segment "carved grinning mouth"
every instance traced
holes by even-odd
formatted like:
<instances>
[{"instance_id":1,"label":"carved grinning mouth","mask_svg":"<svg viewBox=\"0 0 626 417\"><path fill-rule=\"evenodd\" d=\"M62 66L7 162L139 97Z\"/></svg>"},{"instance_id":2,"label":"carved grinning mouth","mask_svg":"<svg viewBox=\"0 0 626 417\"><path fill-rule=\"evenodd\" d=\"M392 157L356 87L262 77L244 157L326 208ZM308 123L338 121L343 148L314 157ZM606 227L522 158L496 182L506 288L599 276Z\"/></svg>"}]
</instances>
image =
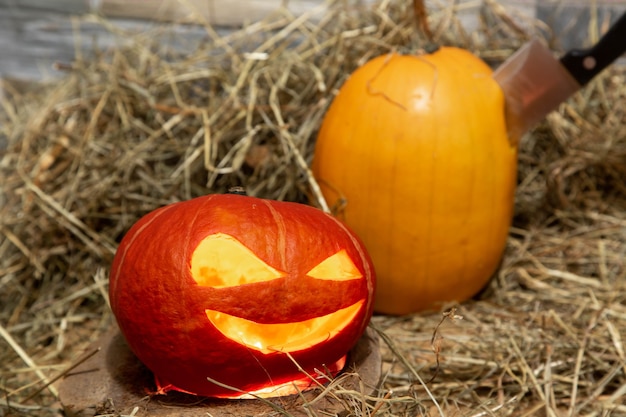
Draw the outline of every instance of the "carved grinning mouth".
<instances>
[{"instance_id":1,"label":"carved grinning mouth","mask_svg":"<svg viewBox=\"0 0 626 417\"><path fill-rule=\"evenodd\" d=\"M215 310L205 310L209 320L223 335L248 347L266 354L278 352L293 352L308 348L336 336L352 321L366 301L362 300L350 306L329 314L300 322L290 323L264 324L226 314Z\"/></svg>"}]
</instances>

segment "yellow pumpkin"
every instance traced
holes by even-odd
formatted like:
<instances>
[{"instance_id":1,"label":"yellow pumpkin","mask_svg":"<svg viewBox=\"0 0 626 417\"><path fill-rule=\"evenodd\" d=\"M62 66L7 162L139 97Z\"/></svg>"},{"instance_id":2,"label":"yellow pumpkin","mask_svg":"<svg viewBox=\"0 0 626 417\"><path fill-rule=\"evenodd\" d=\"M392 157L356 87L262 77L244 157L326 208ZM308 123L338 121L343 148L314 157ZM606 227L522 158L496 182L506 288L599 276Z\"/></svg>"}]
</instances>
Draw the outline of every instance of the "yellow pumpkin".
<instances>
[{"instance_id":1,"label":"yellow pumpkin","mask_svg":"<svg viewBox=\"0 0 626 417\"><path fill-rule=\"evenodd\" d=\"M341 88L326 114L317 139L312 168L323 194L334 214L350 226L364 242L373 260L378 276L375 310L382 313L403 314L440 308L447 302L461 302L473 296L486 284L497 269L503 253L512 217L517 167L517 149L508 139L505 125L503 92L491 76L491 69L481 60L466 50L452 47L441 47L432 54L404 55L393 53L375 58L356 70Z\"/></svg>"}]
</instances>

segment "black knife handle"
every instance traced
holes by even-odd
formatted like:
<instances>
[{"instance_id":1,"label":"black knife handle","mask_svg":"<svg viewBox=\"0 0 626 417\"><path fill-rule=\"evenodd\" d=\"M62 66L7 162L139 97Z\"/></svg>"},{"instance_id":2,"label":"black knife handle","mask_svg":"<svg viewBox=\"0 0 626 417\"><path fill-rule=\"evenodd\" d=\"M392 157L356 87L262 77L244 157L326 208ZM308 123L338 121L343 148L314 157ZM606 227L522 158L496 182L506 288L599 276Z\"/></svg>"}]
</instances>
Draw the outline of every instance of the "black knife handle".
<instances>
[{"instance_id":1,"label":"black knife handle","mask_svg":"<svg viewBox=\"0 0 626 417\"><path fill-rule=\"evenodd\" d=\"M626 51L626 11L612 26L606 33L593 47L586 49L578 49L567 52L560 60L563 65L579 83L582 87Z\"/></svg>"}]
</instances>

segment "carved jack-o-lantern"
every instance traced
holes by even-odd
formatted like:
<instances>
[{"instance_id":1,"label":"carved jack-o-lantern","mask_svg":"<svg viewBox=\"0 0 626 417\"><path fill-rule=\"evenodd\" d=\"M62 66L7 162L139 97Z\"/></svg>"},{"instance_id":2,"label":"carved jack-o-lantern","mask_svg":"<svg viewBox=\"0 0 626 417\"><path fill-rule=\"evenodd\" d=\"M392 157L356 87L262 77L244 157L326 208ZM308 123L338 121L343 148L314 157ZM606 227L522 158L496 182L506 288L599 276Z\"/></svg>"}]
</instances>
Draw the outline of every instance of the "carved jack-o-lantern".
<instances>
[{"instance_id":1,"label":"carved jack-o-lantern","mask_svg":"<svg viewBox=\"0 0 626 417\"><path fill-rule=\"evenodd\" d=\"M135 224L121 242L112 265L110 281L110 302L121 330L134 353L154 373L158 388L163 391L173 389L207 396L235 398L251 393L263 396L282 395L309 387L317 371L334 374L344 366L346 354L364 332L373 311L374 272L368 255L357 237L335 218L309 206L228 194L206 196L160 208L146 215Z\"/></svg>"}]
</instances>

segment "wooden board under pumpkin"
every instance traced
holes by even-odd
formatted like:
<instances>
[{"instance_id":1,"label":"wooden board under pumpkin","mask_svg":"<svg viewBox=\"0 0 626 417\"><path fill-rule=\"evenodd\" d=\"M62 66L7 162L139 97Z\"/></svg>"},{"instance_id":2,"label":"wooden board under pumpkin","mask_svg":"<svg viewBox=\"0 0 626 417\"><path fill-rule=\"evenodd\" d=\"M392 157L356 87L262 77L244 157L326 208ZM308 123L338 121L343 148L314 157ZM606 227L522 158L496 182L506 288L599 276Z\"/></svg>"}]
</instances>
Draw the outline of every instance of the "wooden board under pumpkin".
<instances>
[{"instance_id":1,"label":"wooden board under pumpkin","mask_svg":"<svg viewBox=\"0 0 626 417\"><path fill-rule=\"evenodd\" d=\"M95 353L67 374L58 384L59 398L68 417L91 417L104 414L167 417L189 417L201 415L210 415L214 417L267 415L275 410L269 405L259 400L215 400L174 392L163 395L149 394L155 390L152 374L134 355L128 347L117 326L114 326L87 350L85 354ZM348 364L341 379L341 386L348 390L357 390L367 395L374 394L378 387L381 374L381 361L378 336L369 327L349 355ZM346 409L345 405L331 394L321 395L318 389L300 396L295 395L269 400L295 417L308 416L307 408L319 411L321 415L336 415Z\"/></svg>"}]
</instances>

